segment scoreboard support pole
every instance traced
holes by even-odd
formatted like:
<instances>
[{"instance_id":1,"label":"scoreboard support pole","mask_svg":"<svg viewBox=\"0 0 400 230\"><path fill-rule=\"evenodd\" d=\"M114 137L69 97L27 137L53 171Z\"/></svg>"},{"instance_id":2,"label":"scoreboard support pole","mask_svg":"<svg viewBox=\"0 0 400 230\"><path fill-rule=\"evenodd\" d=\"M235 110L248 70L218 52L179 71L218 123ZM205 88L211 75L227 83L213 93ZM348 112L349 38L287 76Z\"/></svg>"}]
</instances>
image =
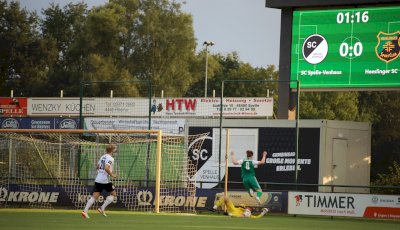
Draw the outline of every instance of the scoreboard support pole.
<instances>
[{"instance_id":1,"label":"scoreboard support pole","mask_svg":"<svg viewBox=\"0 0 400 230\"><path fill-rule=\"evenodd\" d=\"M290 82L291 52L291 39L287 39L292 37L292 27L293 11L290 7L289 9L283 8L285 9L281 9L281 27L280 46L279 69L279 80L281 81ZM293 100L291 100L294 96L294 92L291 91L289 85L285 83L278 83L278 98L279 96L278 105L278 110L277 115L278 119L288 119L289 115L289 110L293 109Z\"/></svg>"}]
</instances>

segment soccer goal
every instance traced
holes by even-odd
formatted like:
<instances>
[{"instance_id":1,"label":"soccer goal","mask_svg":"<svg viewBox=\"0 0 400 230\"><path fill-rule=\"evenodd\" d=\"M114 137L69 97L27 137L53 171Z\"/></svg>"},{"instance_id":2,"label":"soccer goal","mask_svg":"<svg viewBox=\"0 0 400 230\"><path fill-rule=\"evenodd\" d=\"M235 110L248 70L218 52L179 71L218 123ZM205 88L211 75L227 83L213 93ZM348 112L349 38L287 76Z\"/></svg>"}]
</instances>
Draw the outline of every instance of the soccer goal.
<instances>
[{"instance_id":1,"label":"soccer goal","mask_svg":"<svg viewBox=\"0 0 400 230\"><path fill-rule=\"evenodd\" d=\"M22 207L51 208L59 206L82 209L92 193L92 188L96 174L96 165L99 159L105 152L105 147L110 143L117 144L117 152L114 158L114 172L119 176L112 181L117 192L117 199L112 206L121 210L127 210L153 212L178 212L191 213L195 212L196 190L196 184L195 177L197 162L188 159L187 149L191 139L197 139L200 135L192 136L168 135L159 130L27 130L10 130L2 129L0 133L0 207ZM100 198L92 208L98 207L103 202ZM200 149L202 142L196 142L196 148Z\"/></svg>"}]
</instances>

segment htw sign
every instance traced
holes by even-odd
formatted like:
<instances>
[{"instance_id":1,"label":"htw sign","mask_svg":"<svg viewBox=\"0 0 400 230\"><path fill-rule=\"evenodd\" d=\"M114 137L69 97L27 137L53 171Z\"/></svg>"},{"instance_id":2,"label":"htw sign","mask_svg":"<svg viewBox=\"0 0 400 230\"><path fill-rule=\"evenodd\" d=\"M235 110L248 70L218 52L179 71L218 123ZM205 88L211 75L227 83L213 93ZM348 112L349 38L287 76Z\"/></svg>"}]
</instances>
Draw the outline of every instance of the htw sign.
<instances>
[{"instance_id":1,"label":"htw sign","mask_svg":"<svg viewBox=\"0 0 400 230\"><path fill-rule=\"evenodd\" d=\"M196 110L197 100L198 99L166 99L166 103L165 101L167 111L185 111L187 112Z\"/></svg>"}]
</instances>

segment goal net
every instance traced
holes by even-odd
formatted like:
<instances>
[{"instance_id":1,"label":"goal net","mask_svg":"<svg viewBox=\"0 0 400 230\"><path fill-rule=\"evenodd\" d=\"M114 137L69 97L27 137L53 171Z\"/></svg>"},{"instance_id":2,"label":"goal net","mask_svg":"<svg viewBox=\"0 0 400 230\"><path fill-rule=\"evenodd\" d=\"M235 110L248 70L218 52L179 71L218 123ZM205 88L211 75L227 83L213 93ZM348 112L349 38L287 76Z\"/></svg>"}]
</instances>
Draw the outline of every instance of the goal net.
<instances>
[{"instance_id":1,"label":"goal net","mask_svg":"<svg viewBox=\"0 0 400 230\"><path fill-rule=\"evenodd\" d=\"M163 135L161 131L127 130L98 130L94 131L82 130L0 130L0 207L32 207L39 208L68 207L83 209L92 192L94 181L97 174L96 166L99 159L105 152L105 147L110 143L117 144L117 152L114 158L114 172L119 176L112 181L117 193L117 198L110 207L126 210L154 212L178 212L191 213L195 212L196 194L196 185L195 177L197 162L188 159L187 148L192 139L196 139L200 136ZM101 205L107 194L103 194L92 208L94 209ZM202 142L196 142L197 146L191 146L200 150Z\"/></svg>"}]
</instances>

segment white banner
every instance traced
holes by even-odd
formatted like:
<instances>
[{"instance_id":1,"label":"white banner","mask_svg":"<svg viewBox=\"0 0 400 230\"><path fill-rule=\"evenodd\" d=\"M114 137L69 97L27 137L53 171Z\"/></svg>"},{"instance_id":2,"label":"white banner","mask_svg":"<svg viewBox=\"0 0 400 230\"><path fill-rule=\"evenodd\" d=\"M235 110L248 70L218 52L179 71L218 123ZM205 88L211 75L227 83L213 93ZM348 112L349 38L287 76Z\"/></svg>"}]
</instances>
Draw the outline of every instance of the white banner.
<instances>
[{"instance_id":1,"label":"white banner","mask_svg":"<svg viewBox=\"0 0 400 230\"><path fill-rule=\"evenodd\" d=\"M288 192L288 213L291 214L317 215L334 216L362 217L371 218L400 219L400 195L384 195L362 194L330 193L295 192Z\"/></svg>"},{"instance_id":2,"label":"white banner","mask_svg":"<svg viewBox=\"0 0 400 230\"><path fill-rule=\"evenodd\" d=\"M148 130L149 126L149 120L146 118L97 118L89 117L84 119L85 129L90 130ZM185 119L164 119L153 118L151 121L151 129L156 130L161 130L165 133L174 134L183 134L185 129Z\"/></svg>"},{"instance_id":3,"label":"white banner","mask_svg":"<svg viewBox=\"0 0 400 230\"><path fill-rule=\"evenodd\" d=\"M133 117L137 116L141 117L148 116L150 111L152 116L161 117L216 117L220 116L220 106L221 108L220 98L154 98L150 101L145 98L84 98L82 109L84 116L128 116ZM223 117L271 117L273 114L273 98L223 98ZM80 102L80 98L28 98L27 112L28 116L79 116Z\"/></svg>"},{"instance_id":4,"label":"white banner","mask_svg":"<svg viewBox=\"0 0 400 230\"><path fill-rule=\"evenodd\" d=\"M216 117L220 116L221 98L164 98L162 99L153 99L151 110L153 116L169 116L192 117L203 116L212 117ZM273 115L273 98L223 98L223 110L222 112L224 117L269 117Z\"/></svg>"},{"instance_id":5,"label":"white banner","mask_svg":"<svg viewBox=\"0 0 400 230\"><path fill-rule=\"evenodd\" d=\"M84 116L149 116L149 100L141 98L84 98L83 101L82 111ZM28 116L80 116L80 98L28 98Z\"/></svg>"}]
</instances>

